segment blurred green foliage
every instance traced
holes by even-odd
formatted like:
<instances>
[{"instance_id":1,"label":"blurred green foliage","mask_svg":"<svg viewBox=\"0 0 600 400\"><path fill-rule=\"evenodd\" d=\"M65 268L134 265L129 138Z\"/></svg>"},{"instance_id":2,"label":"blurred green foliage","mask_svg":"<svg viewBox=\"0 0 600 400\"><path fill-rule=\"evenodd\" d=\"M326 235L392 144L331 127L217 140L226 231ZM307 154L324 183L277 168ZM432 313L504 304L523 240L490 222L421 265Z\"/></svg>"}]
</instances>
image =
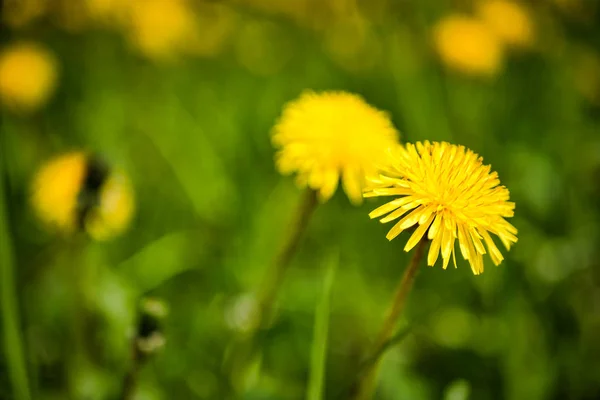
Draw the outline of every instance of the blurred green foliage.
<instances>
[{"instance_id":1,"label":"blurred green foliage","mask_svg":"<svg viewBox=\"0 0 600 400\"><path fill-rule=\"evenodd\" d=\"M118 399L123 379L131 365L130 349L140 295L163 298L170 310L164 322L165 345L139 372L136 399L220 399L233 397L224 358L233 339L244 329L253 291L282 244L300 195L292 179L279 176L274 168L269 132L283 105L305 89L340 89L361 94L369 103L390 113L404 141L443 140L467 146L483 156L510 190L517 207L512 222L519 230L519 241L499 268L487 260L484 274L474 277L463 259L456 270L422 267L402 321L412 326L410 334L385 356L377 399L596 399L600 397L600 116L600 70L581 66L581 60L597 59L600 31L596 2L528 2L537 32L537 46L508 56L502 72L491 78L465 76L441 66L432 48L430 30L439 18L453 11L469 12L470 1L378 1L368 2L290 2L308 5L310 12L295 14L268 2L224 2L232 21L218 51L158 61L136 51L121 33L107 26L65 27L56 16L41 17L25 27L11 27L2 33L3 45L23 38L41 42L56 55L60 70L56 93L43 109L28 115L2 111L0 149L9 225L15 260L16 284L29 380L34 399ZM261 337L261 353L245 399L305 399L310 371L314 321L332 251L339 248L340 259L331 291L324 383L325 399L343 398L378 327L408 258L401 241L385 241L386 227L368 219L367 213L382 202L374 199L356 208L340 193L318 208L282 289L274 322ZM35 171L47 158L69 149L91 149L128 172L136 190L137 216L127 233L104 244L58 236L39 226L28 204L29 186ZM8 378L9 352L0 359L0 399L11 399L14 393ZM192 2L199 21L212 21L208 2ZM343 15L344 4L354 4L351 18ZM352 18L359 18L362 27L356 31ZM342 23L346 31L331 32Z\"/></svg>"}]
</instances>

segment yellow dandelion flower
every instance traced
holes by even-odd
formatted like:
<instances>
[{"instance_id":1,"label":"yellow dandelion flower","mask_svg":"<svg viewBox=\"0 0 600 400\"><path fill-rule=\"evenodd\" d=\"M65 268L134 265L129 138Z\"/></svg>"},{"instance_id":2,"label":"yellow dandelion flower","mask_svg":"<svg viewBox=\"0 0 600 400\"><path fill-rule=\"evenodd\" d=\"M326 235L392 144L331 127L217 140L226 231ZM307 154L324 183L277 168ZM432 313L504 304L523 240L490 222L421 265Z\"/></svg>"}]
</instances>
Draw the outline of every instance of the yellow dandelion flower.
<instances>
[{"instance_id":1,"label":"yellow dandelion flower","mask_svg":"<svg viewBox=\"0 0 600 400\"><path fill-rule=\"evenodd\" d=\"M197 28L193 13L190 6L186 0L148 0L133 4L131 11L131 27L130 38L135 47L148 57L160 60L167 60L189 50L197 41Z\"/></svg>"},{"instance_id":2,"label":"yellow dandelion flower","mask_svg":"<svg viewBox=\"0 0 600 400\"><path fill-rule=\"evenodd\" d=\"M53 55L41 46L34 43L23 42L15 44L4 50L0 56L0 100L2 104L14 111L21 112L34 111L45 104L54 90L57 78L57 64Z\"/></svg>"},{"instance_id":3,"label":"yellow dandelion flower","mask_svg":"<svg viewBox=\"0 0 600 400\"><path fill-rule=\"evenodd\" d=\"M41 221L47 225L61 232L72 234L80 230L84 231L96 240L105 240L122 232L129 224L134 212L134 199L132 187L124 173L117 170L111 171L106 164L84 152L76 151L59 156L42 166L33 181L31 203Z\"/></svg>"},{"instance_id":4,"label":"yellow dandelion flower","mask_svg":"<svg viewBox=\"0 0 600 400\"><path fill-rule=\"evenodd\" d=\"M77 199L86 175L86 154L82 152L73 152L58 157L50 161L40 169L33 181L32 204L40 219L47 224L69 233L76 230L76 219Z\"/></svg>"},{"instance_id":5,"label":"yellow dandelion flower","mask_svg":"<svg viewBox=\"0 0 600 400\"><path fill-rule=\"evenodd\" d=\"M478 5L477 11L480 17L483 21L502 42L510 46L521 48L529 47L534 42L534 29L531 17L525 6L516 2L503 0L485 0Z\"/></svg>"},{"instance_id":6,"label":"yellow dandelion flower","mask_svg":"<svg viewBox=\"0 0 600 400\"><path fill-rule=\"evenodd\" d=\"M297 173L297 180L300 186L307 186L318 191L320 200L325 201L333 195L341 178L344 190L351 202L357 204L363 200L361 195L366 176L378 172L375 163L385 157L387 149L397 144L398 134L391 122L388 114L369 105L358 95L342 92L330 92L316 93L309 91L287 105L273 131L273 143L279 150L276 156L276 163L280 172L284 174Z\"/></svg>"},{"instance_id":7,"label":"yellow dandelion flower","mask_svg":"<svg viewBox=\"0 0 600 400\"><path fill-rule=\"evenodd\" d=\"M503 65L504 53L502 43L484 23L472 17L460 15L450 15L438 22L434 28L433 33L434 45L441 60L450 67L467 74L486 76L496 75L501 69Z\"/></svg>"},{"instance_id":8,"label":"yellow dandelion flower","mask_svg":"<svg viewBox=\"0 0 600 400\"><path fill-rule=\"evenodd\" d=\"M409 251L427 234L427 239L431 240L427 261L428 265L433 266L441 253L445 270L452 255L456 267L455 242L457 238L462 257L469 261L474 275L483 272L483 254L487 251L495 265L499 265L504 258L489 234L497 235L508 251L517 240L517 229L503 218L513 217L515 204L509 201L509 190L501 185L496 172L490 172L491 167L483 165L481 157L462 146L427 141L397 147L392 154L390 169L372 181L372 185L364 197L389 196L402 196L370 212L370 218L378 218L386 214L380 221L384 223L403 217L387 234L387 239L391 240L410 227L418 226L406 244L404 250Z\"/></svg>"},{"instance_id":9,"label":"yellow dandelion flower","mask_svg":"<svg viewBox=\"0 0 600 400\"><path fill-rule=\"evenodd\" d=\"M134 213L135 206L133 192L130 182L126 175L121 171L115 171L108 177L100 190L98 203L97 207L92 209L85 222L85 229L95 240L105 240L111 237L118 235L128 227Z\"/></svg>"}]
</instances>

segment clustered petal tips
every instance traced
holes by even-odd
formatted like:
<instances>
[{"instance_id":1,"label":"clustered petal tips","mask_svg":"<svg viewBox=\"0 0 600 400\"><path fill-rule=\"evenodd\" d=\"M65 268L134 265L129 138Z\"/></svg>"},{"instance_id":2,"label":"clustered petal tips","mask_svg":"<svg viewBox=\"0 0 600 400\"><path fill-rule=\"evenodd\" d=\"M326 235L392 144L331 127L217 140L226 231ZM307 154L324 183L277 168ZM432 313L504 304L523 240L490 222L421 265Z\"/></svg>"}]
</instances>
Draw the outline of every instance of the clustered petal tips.
<instances>
[{"instance_id":1,"label":"clustered petal tips","mask_svg":"<svg viewBox=\"0 0 600 400\"><path fill-rule=\"evenodd\" d=\"M427 259L428 265L433 266L441 253L443 261L443 268L447 268L451 255L456 265L454 240L458 239L459 248L464 259L468 260L474 273L479 275L483 270L483 256L487 251L495 265L499 265L504 258L489 234L497 235L507 250L517 241L517 229L504 219L514 215L515 204L509 201L509 190L501 185L496 172L490 172L491 167L483 165L481 157L462 146L427 141L397 147L392 151L391 164L387 171L372 180L364 197L401 196L369 213L370 218L381 218L382 224L400 218L386 236L390 241L406 229L418 225L405 246L404 251L410 251L426 234L431 243Z\"/></svg>"},{"instance_id":2,"label":"clustered petal tips","mask_svg":"<svg viewBox=\"0 0 600 400\"><path fill-rule=\"evenodd\" d=\"M397 145L398 135L387 114L367 104L360 96L344 92L326 92L318 93L307 91L286 106L278 122L273 129L272 138L274 145L278 150L276 161L279 171L284 174L297 173L297 180L300 186L306 186L318 191L320 200L325 201L333 195L341 178L343 188L352 203L359 204L362 200L362 192L365 185L365 177L377 173L376 162L380 162L385 156L386 150Z\"/></svg>"}]
</instances>

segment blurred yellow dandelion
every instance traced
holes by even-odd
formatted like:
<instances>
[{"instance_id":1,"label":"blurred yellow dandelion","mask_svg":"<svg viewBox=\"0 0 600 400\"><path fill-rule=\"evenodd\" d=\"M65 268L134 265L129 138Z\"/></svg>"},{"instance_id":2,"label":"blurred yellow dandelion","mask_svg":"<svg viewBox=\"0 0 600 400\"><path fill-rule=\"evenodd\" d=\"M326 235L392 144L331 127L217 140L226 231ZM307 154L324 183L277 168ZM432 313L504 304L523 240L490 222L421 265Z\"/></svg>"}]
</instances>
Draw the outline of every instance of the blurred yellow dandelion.
<instances>
[{"instance_id":1,"label":"blurred yellow dandelion","mask_svg":"<svg viewBox=\"0 0 600 400\"><path fill-rule=\"evenodd\" d=\"M483 256L488 250L494 265L499 265L504 258L489 234L497 235L508 251L517 240L517 229L504 219L514 215L515 204L509 201L509 190L501 185L496 172L490 172L491 166L483 166L481 157L462 146L427 141L397 147L392 153L392 161L388 170L373 180L364 197L391 196L402 196L372 211L369 215L373 219L389 214L381 219L382 224L403 217L387 234L387 239L391 240L410 227L418 226L406 244L404 251L410 251L426 234L431 243L427 260L428 265L433 266L441 253L445 270L452 255L456 267L455 242L457 238L462 257L469 261L474 275L483 272Z\"/></svg>"},{"instance_id":2,"label":"blurred yellow dandelion","mask_svg":"<svg viewBox=\"0 0 600 400\"><path fill-rule=\"evenodd\" d=\"M0 55L0 100L3 105L17 112L29 112L37 109L45 104L54 90L57 78L57 64L53 55L38 44L27 42L21 42L4 49Z\"/></svg>"},{"instance_id":3,"label":"blurred yellow dandelion","mask_svg":"<svg viewBox=\"0 0 600 400\"><path fill-rule=\"evenodd\" d=\"M76 230L76 220L77 198L80 192L86 173L86 155L82 152L72 152L58 157L50 161L41 168L33 181L32 204L40 219L45 223L67 232L72 232Z\"/></svg>"},{"instance_id":4,"label":"blurred yellow dandelion","mask_svg":"<svg viewBox=\"0 0 600 400\"><path fill-rule=\"evenodd\" d=\"M296 173L299 186L307 186L317 191L322 202L333 196L341 177L343 188L351 202L356 204L362 201L361 195L366 176L377 172L376 163L385 158L386 150L397 144L398 134L391 122L388 114L369 105L358 95L342 92L330 92L316 93L309 90L286 106L278 122L273 129L273 143L279 150L276 156L277 167L282 174Z\"/></svg>"},{"instance_id":5,"label":"blurred yellow dandelion","mask_svg":"<svg viewBox=\"0 0 600 400\"><path fill-rule=\"evenodd\" d=\"M197 41L197 27L190 4L185 0L146 0L142 2L136 2L132 5L131 14L131 26L130 38L134 46L145 55L151 58L162 60L171 59L183 52L189 51Z\"/></svg>"},{"instance_id":6,"label":"blurred yellow dandelion","mask_svg":"<svg viewBox=\"0 0 600 400\"><path fill-rule=\"evenodd\" d=\"M468 16L458 15L450 15L439 21L434 28L433 33L434 44L437 52L442 61L450 67L467 74L486 76L493 76L499 72L503 64L504 53L502 44L499 40L485 24L477 19Z\"/></svg>"},{"instance_id":7,"label":"blurred yellow dandelion","mask_svg":"<svg viewBox=\"0 0 600 400\"><path fill-rule=\"evenodd\" d=\"M85 224L85 228L89 235L97 240L105 240L118 234L125 230L128 226L134 213L135 206L133 192L130 182L126 175L121 171L114 171L106 180L100 189L97 206L92 209L86 219Z\"/></svg>"},{"instance_id":8,"label":"blurred yellow dandelion","mask_svg":"<svg viewBox=\"0 0 600 400\"><path fill-rule=\"evenodd\" d=\"M81 229L97 240L105 240L122 232L129 224L134 212L134 197L131 185L125 174L119 170L110 171L108 166L84 152L76 151L56 157L41 167L33 181L31 203L41 221L47 225L61 232L72 234Z\"/></svg>"},{"instance_id":9,"label":"blurred yellow dandelion","mask_svg":"<svg viewBox=\"0 0 600 400\"><path fill-rule=\"evenodd\" d=\"M529 11L521 4L517 2L502 0L484 0L478 6L478 14L482 20L503 43L510 46L521 48L529 47L534 42L534 29L532 20Z\"/></svg>"}]
</instances>

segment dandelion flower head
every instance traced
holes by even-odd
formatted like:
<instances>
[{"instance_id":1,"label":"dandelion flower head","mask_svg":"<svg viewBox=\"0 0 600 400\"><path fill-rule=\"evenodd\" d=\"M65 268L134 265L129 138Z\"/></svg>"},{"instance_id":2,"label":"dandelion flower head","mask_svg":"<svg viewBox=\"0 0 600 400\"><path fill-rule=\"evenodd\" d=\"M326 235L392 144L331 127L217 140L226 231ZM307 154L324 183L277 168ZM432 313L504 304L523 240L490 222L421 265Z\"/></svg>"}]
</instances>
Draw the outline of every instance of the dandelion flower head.
<instances>
[{"instance_id":1,"label":"dandelion flower head","mask_svg":"<svg viewBox=\"0 0 600 400\"><path fill-rule=\"evenodd\" d=\"M384 223L400 219L387 234L387 239L391 240L407 229L417 226L403 249L409 252L427 233L427 239L431 240L427 261L428 265L433 266L441 253L445 270L452 255L456 268L455 244L456 238L463 258L468 260L474 275L483 272L483 256L487 251L495 265L499 265L504 258L489 234L496 234L507 250L517 241L517 229L504 219L514 215L515 204L509 201L509 190L501 185L496 172L490 172L492 167L483 165L481 157L462 146L427 141L394 148L390 168L372 181L364 197L400 196L368 214L372 218L378 218L388 214L380 220Z\"/></svg>"},{"instance_id":2,"label":"dandelion flower head","mask_svg":"<svg viewBox=\"0 0 600 400\"><path fill-rule=\"evenodd\" d=\"M75 216L77 204L76 200L85 177L86 169L85 152L71 152L58 157L45 164L38 172L33 183L32 204L40 219L45 223L64 231L71 232L75 230L76 226Z\"/></svg>"},{"instance_id":3,"label":"dandelion flower head","mask_svg":"<svg viewBox=\"0 0 600 400\"><path fill-rule=\"evenodd\" d=\"M438 22L434 28L433 33L434 44L439 57L447 66L466 74L480 76L494 76L499 72L503 64L504 52L502 43L486 24L475 18L458 14L447 16Z\"/></svg>"},{"instance_id":4,"label":"dandelion flower head","mask_svg":"<svg viewBox=\"0 0 600 400\"><path fill-rule=\"evenodd\" d=\"M132 187L130 181L123 171L113 171L102 186L98 195L98 205L91 210L85 221L85 229L90 236L97 240L105 240L115 236L123 232L129 225L135 210L134 196Z\"/></svg>"},{"instance_id":5,"label":"dandelion flower head","mask_svg":"<svg viewBox=\"0 0 600 400\"><path fill-rule=\"evenodd\" d=\"M14 44L4 50L0 55L0 100L2 104L14 111L21 112L27 112L36 110L46 102L54 90L57 78L57 64L53 55L41 46L35 43L24 42Z\"/></svg>"},{"instance_id":6,"label":"dandelion flower head","mask_svg":"<svg viewBox=\"0 0 600 400\"><path fill-rule=\"evenodd\" d=\"M377 173L376 164L384 159L389 148L397 145L398 134L387 114L367 104L360 96L344 92L328 92L316 93L309 91L287 105L273 131L273 142L278 151L275 163L282 174L297 173L297 180L300 186L307 186L318 192L321 201L325 201L333 195L341 178L344 190L351 202L357 204L361 202L366 176Z\"/></svg>"},{"instance_id":7,"label":"dandelion flower head","mask_svg":"<svg viewBox=\"0 0 600 400\"><path fill-rule=\"evenodd\" d=\"M125 174L118 170L113 170L93 156L81 151L73 151L56 157L43 165L37 173L32 184L31 203L39 219L49 227L66 234L73 234L80 230L97 240L105 240L122 232L129 224L134 212L134 197L131 185Z\"/></svg>"},{"instance_id":8,"label":"dandelion flower head","mask_svg":"<svg viewBox=\"0 0 600 400\"><path fill-rule=\"evenodd\" d=\"M523 5L516 2L504 0L483 0L478 7L478 14L483 21L504 44L514 47L525 48L531 45L534 40L534 29L531 17L528 11Z\"/></svg>"}]
</instances>

